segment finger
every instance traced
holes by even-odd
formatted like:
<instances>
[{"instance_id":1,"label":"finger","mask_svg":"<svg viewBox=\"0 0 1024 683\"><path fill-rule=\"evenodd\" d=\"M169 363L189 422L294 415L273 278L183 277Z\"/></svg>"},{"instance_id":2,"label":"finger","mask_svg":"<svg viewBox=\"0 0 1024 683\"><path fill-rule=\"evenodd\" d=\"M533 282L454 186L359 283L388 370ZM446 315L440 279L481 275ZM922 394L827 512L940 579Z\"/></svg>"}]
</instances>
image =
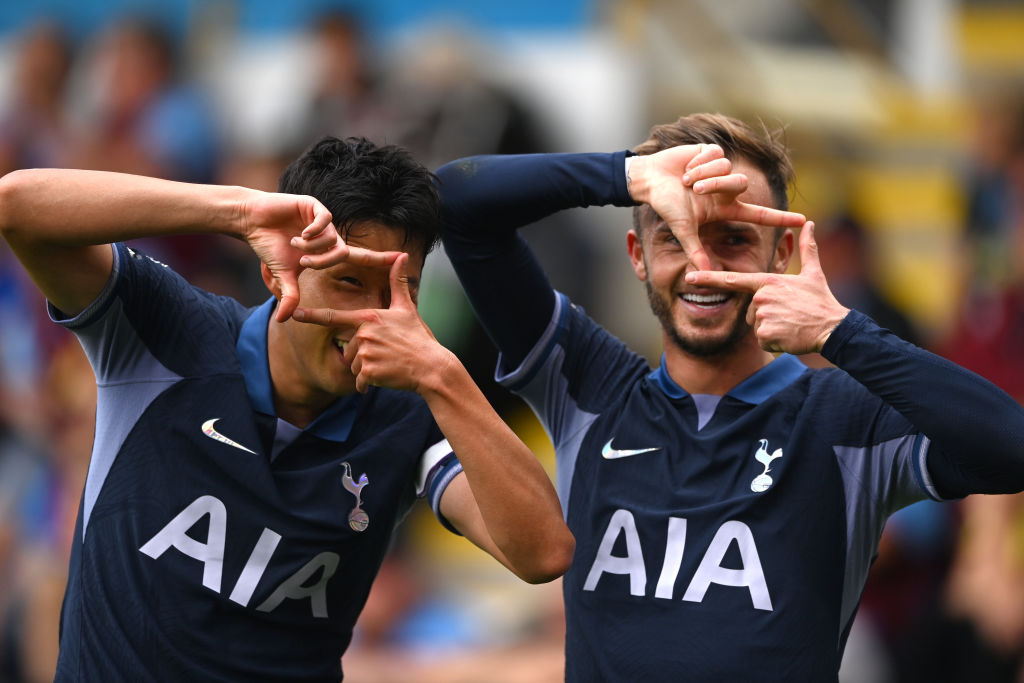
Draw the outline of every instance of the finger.
<instances>
[{"instance_id":1,"label":"finger","mask_svg":"<svg viewBox=\"0 0 1024 683\"><path fill-rule=\"evenodd\" d=\"M698 194L705 195L714 193L727 194L734 196L740 194L746 190L749 184L748 178L743 174L737 173L727 175L707 178L694 183L693 188L694 192Z\"/></svg>"},{"instance_id":2,"label":"finger","mask_svg":"<svg viewBox=\"0 0 1024 683\"><path fill-rule=\"evenodd\" d=\"M329 327L338 327L347 326L356 328L373 320L375 316L373 309L343 310L328 308L317 308L295 307L291 315L296 321L310 324L314 324Z\"/></svg>"},{"instance_id":3,"label":"finger","mask_svg":"<svg viewBox=\"0 0 1024 683\"><path fill-rule=\"evenodd\" d=\"M321 254L306 254L301 257L299 262L301 266L310 268L323 269L344 262L360 266L390 268L401 252L393 251L378 251L345 245L340 243L329 251Z\"/></svg>"},{"instance_id":4,"label":"finger","mask_svg":"<svg viewBox=\"0 0 1024 683\"><path fill-rule=\"evenodd\" d=\"M720 145L712 143L710 144L703 143L699 145L700 150L687 164L684 170L688 172L696 167L716 159L724 158L724 150Z\"/></svg>"},{"instance_id":5,"label":"finger","mask_svg":"<svg viewBox=\"0 0 1024 683\"><path fill-rule=\"evenodd\" d=\"M728 212L728 218L764 226L779 227L802 227L807 220L803 214L775 209L758 205L738 202L732 210Z\"/></svg>"},{"instance_id":6,"label":"finger","mask_svg":"<svg viewBox=\"0 0 1024 683\"><path fill-rule=\"evenodd\" d=\"M329 251L339 244L345 244L333 230L326 230L310 238L302 236L293 237L290 241L291 246L302 251L313 254Z\"/></svg>"},{"instance_id":7,"label":"finger","mask_svg":"<svg viewBox=\"0 0 1024 683\"><path fill-rule=\"evenodd\" d=\"M347 344L343 353L343 358L345 362L349 367L351 372L358 377L362 367L362 359L358 353L360 343L360 339L357 334L351 338Z\"/></svg>"},{"instance_id":8,"label":"finger","mask_svg":"<svg viewBox=\"0 0 1024 683\"><path fill-rule=\"evenodd\" d=\"M323 204L314 199L313 210L313 220L301 233L303 238L308 239L320 234L332 224L332 215Z\"/></svg>"},{"instance_id":9,"label":"finger","mask_svg":"<svg viewBox=\"0 0 1024 683\"><path fill-rule=\"evenodd\" d=\"M281 290L281 297L276 312L276 318L277 322L284 322L291 316L297 307L299 302L299 290L296 276L294 272L285 272L277 275Z\"/></svg>"},{"instance_id":10,"label":"finger","mask_svg":"<svg viewBox=\"0 0 1024 683\"><path fill-rule=\"evenodd\" d=\"M409 257L407 253L400 253L391 268L390 275L390 298L389 309L409 310L417 308L411 298L407 268Z\"/></svg>"},{"instance_id":11,"label":"finger","mask_svg":"<svg viewBox=\"0 0 1024 683\"><path fill-rule=\"evenodd\" d=\"M355 265L386 268L390 268L403 252L397 251L379 251L357 247L349 247L349 253L347 261Z\"/></svg>"},{"instance_id":12,"label":"finger","mask_svg":"<svg viewBox=\"0 0 1024 683\"><path fill-rule=\"evenodd\" d=\"M689 169L684 174L682 180L684 185L692 185L702 179L729 175L732 168L731 161L725 158L718 158Z\"/></svg>"},{"instance_id":13,"label":"finger","mask_svg":"<svg viewBox=\"0 0 1024 683\"><path fill-rule=\"evenodd\" d=\"M736 291L744 291L753 293L760 289L772 274L766 273L741 273L729 271L709 271L692 271L686 274L685 279L687 283L697 286Z\"/></svg>"},{"instance_id":14,"label":"finger","mask_svg":"<svg viewBox=\"0 0 1024 683\"><path fill-rule=\"evenodd\" d=\"M748 326L756 332L756 316L757 306L754 300L752 299L748 304L745 319Z\"/></svg>"},{"instance_id":15,"label":"finger","mask_svg":"<svg viewBox=\"0 0 1024 683\"><path fill-rule=\"evenodd\" d=\"M804 225L799 238L799 244L801 259L801 274L822 273L818 249L814 235L814 222L808 221Z\"/></svg>"},{"instance_id":16,"label":"finger","mask_svg":"<svg viewBox=\"0 0 1024 683\"><path fill-rule=\"evenodd\" d=\"M681 237L676 235L687 256L697 269L701 271L710 271L711 267L711 263L702 243L697 235L685 235Z\"/></svg>"}]
</instances>

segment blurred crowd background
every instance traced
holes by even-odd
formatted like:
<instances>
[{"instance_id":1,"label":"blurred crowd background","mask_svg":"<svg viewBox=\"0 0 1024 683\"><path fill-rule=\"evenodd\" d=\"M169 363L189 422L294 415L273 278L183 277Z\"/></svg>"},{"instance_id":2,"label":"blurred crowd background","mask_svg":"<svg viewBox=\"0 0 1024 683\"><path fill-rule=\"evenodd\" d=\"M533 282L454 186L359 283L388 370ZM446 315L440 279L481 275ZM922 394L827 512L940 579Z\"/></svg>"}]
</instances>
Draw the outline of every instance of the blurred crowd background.
<instances>
[{"instance_id":1,"label":"blurred crowd background","mask_svg":"<svg viewBox=\"0 0 1024 683\"><path fill-rule=\"evenodd\" d=\"M0 173L29 166L94 168L273 190L283 166L323 133L405 145L429 168L468 154L619 150L639 143L652 125L696 111L717 111L784 129L799 174L792 206L817 221L823 266L837 297L907 338L979 372L1024 400L1024 4L974 0L492 0L296 0L52 1L0 4ZM74 338L48 321L40 295L0 242L0 681L52 681L70 540L89 457L96 403L92 374ZM1024 681L1024 498L1009 496L913 505L889 521L850 640L842 673L843 682ZM559 585L525 586L464 540L444 532L422 505L406 523L374 589L345 664L348 681L540 682L561 680L563 623ZM527 229L555 283L612 331L656 362L661 338L624 253L629 210L608 208L566 213ZM459 354L505 418L553 470L551 444L521 402L493 385L494 350L475 323L442 252L430 256L421 295L422 313L440 340ZM268 297L246 245L230 240L177 238L139 245L202 286L255 305Z\"/></svg>"}]
</instances>

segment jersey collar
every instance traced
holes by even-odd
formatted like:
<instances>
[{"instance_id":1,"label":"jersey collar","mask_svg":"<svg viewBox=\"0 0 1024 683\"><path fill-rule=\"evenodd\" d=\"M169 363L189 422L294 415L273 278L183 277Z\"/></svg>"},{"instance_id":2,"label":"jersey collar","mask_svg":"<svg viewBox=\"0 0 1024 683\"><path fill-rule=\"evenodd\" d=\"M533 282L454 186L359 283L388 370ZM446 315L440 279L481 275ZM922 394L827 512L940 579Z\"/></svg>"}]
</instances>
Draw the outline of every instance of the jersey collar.
<instances>
[{"instance_id":1,"label":"jersey collar","mask_svg":"<svg viewBox=\"0 0 1024 683\"><path fill-rule=\"evenodd\" d=\"M236 349L250 402L257 412L276 417L273 400L268 359L267 332L270 319L277 300L272 296L267 302L253 309L250 315L243 324L236 345ZM354 423L360 402L360 394L355 394L340 398L330 405L306 430L321 438L336 441L343 441L347 439Z\"/></svg>"},{"instance_id":2,"label":"jersey collar","mask_svg":"<svg viewBox=\"0 0 1024 683\"><path fill-rule=\"evenodd\" d=\"M766 366L749 377L725 394L750 404L760 404L789 385L809 368L791 354L782 354ZM666 367L665 355L662 354L660 366L647 376L661 391L671 398L678 399L690 395L670 377Z\"/></svg>"}]
</instances>

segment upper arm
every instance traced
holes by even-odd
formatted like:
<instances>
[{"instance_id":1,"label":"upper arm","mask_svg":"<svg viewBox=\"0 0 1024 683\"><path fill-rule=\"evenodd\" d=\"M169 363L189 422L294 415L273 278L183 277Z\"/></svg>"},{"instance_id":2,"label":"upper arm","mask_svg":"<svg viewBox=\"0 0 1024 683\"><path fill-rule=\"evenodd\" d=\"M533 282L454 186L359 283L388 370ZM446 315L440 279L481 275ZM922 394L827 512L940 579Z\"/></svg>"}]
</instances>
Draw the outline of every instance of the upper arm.
<instances>
[{"instance_id":1,"label":"upper arm","mask_svg":"<svg viewBox=\"0 0 1024 683\"><path fill-rule=\"evenodd\" d=\"M50 302L58 309L70 317L78 314L96 299L103 290L110 278L113 266L113 246L108 244L83 247L62 247L38 243L23 244L14 239L9 242L13 251L36 285Z\"/></svg>"}]
</instances>

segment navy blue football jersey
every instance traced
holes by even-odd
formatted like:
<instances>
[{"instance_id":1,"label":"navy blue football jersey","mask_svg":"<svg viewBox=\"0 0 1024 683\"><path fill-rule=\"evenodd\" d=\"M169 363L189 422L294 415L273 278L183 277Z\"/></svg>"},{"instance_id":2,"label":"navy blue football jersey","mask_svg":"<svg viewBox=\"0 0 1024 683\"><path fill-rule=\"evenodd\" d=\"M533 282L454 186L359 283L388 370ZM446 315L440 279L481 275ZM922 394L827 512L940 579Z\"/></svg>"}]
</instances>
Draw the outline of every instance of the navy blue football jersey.
<instances>
[{"instance_id":1,"label":"navy blue football jersey","mask_svg":"<svg viewBox=\"0 0 1024 683\"><path fill-rule=\"evenodd\" d=\"M686 681L757 680L762 666L765 680L827 680L835 677L844 644L886 517L898 508L934 493L924 465L928 442L901 416L840 370L813 372L793 356L783 355L723 396L689 395L670 378L664 366L654 369L560 295L549 332L522 365L499 377L504 384L524 397L541 419L556 449L558 493L577 544L575 559L563 582L567 616L567 679L574 681L668 680L684 672Z\"/></svg>"},{"instance_id":2,"label":"navy blue football jersey","mask_svg":"<svg viewBox=\"0 0 1024 683\"><path fill-rule=\"evenodd\" d=\"M518 229L558 210L596 205L632 206L624 171L626 154L491 155L457 160L437 170L443 207L445 248L480 321L501 352L497 378L531 404L555 445L557 489L577 549L563 583L567 620L566 653L568 681L836 681L845 641L886 519L896 509L922 498L947 499L974 493L1011 493L1024 489L1024 408L991 383L892 335L855 310L833 331L821 353L835 368L811 371L793 356L782 355L722 396L688 394L672 380L663 364L655 369L553 289Z\"/></svg>"},{"instance_id":3,"label":"navy blue football jersey","mask_svg":"<svg viewBox=\"0 0 1024 683\"><path fill-rule=\"evenodd\" d=\"M418 495L429 497L436 512L443 489L461 469L420 396L373 387L365 394L340 398L306 429L298 429L275 416L267 357L267 329L275 300L252 309L192 286L170 269L123 245L115 245L114 271L104 291L89 308L70 320L51 307L51 316L78 335L99 383L96 436L76 530L62 615L57 680L220 680L340 680L341 658L394 530Z\"/></svg>"}]
</instances>

